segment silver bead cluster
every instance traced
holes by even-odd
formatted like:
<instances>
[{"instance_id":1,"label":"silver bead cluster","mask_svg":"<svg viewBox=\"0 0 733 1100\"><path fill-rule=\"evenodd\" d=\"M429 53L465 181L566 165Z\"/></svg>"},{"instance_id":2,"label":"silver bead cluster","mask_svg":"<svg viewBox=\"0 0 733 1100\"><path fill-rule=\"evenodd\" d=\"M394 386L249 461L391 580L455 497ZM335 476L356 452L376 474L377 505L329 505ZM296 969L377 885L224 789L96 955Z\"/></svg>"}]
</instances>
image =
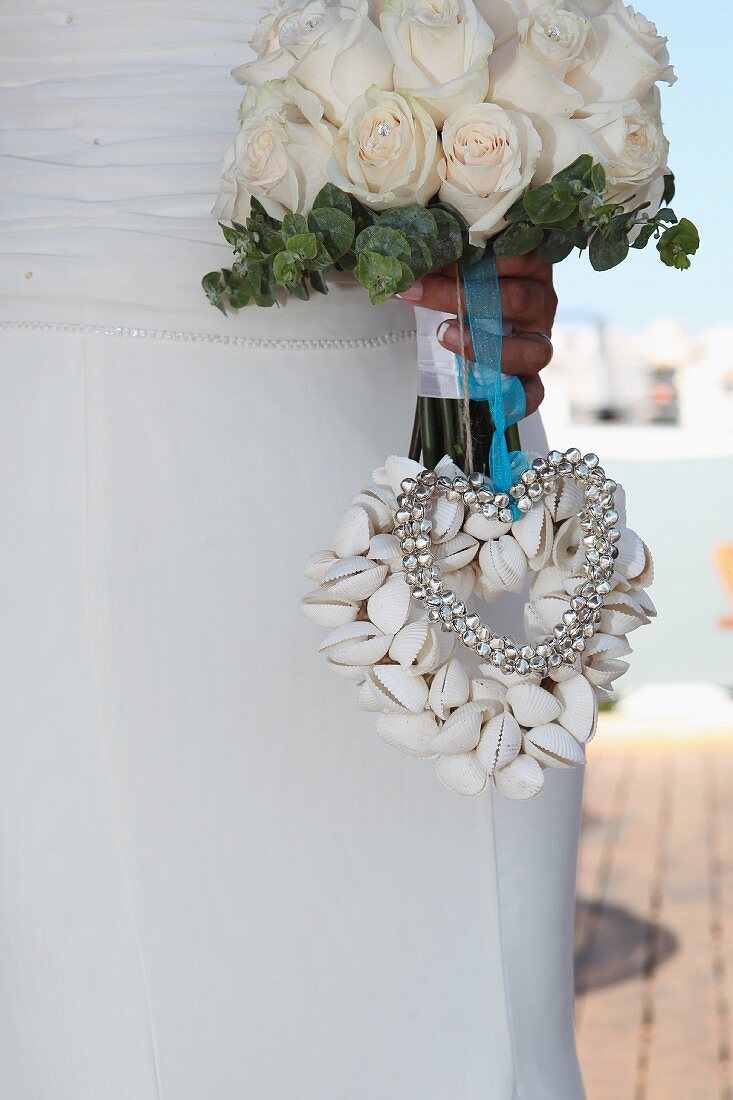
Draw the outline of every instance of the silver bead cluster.
<instances>
[{"instance_id":1,"label":"silver bead cluster","mask_svg":"<svg viewBox=\"0 0 733 1100\"><path fill-rule=\"evenodd\" d=\"M563 452L551 450L546 459L538 457L506 494L494 492L490 480L480 473L452 478L438 476L435 471L424 470L415 478L407 478L401 482L402 493L397 497L394 533L400 541L405 579L415 599L425 602L429 620L456 634L465 645L506 673L547 675L550 669L573 663L599 628L604 597L611 591L615 560L618 556L619 516L614 506L615 482L607 477L595 453L583 455L576 447ZM585 552L584 571L561 621L541 643L520 645L510 637L498 635L472 613L443 580L432 551L430 510L432 500L440 495L453 502L461 499L467 510L508 523L513 519L512 502L525 514L568 479L584 486L586 508L579 514Z\"/></svg>"}]
</instances>

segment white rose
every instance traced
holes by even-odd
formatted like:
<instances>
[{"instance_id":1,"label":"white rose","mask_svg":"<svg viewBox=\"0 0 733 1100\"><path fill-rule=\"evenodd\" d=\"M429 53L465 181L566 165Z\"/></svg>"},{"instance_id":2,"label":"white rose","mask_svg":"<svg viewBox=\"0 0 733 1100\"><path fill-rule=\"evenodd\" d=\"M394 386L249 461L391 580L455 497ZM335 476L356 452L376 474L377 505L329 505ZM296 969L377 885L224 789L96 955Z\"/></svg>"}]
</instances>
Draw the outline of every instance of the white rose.
<instances>
[{"instance_id":1,"label":"white rose","mask_svg":"<svg viewBox=\"0 0 733 1100\"><path fill-rule=\"evenodd\" d=\"M569 119L557 116L549 117L534 115L533 121L541 140L542 147L533 183L536 187L546 183L558 172L564 169L582 155L588 154L592 156L594 161L604 163L605 159L602 149L594 140L584 121L579 119Z\"/></svg>"},{"instance_id":2,"label":"white rose","mask_svg":"<svg viewBox=\"0 0 733 1100\"><path fill-rule=\"evenodd\" d=\"M446 120L442 134L442 142L445 158L438 168L443 181L440 191L441 200L454 206L469 223L471 243L480 244L503 227L505 213L530 185L540 151L540 139L532 122L524 114L505 110L493 104L485 103L460 108Z\"/></svg>"},{"instance_id":3,"label":"white rose","mask_svg":"<svg viewBox=\"0 0 733 1100\"><path fill-rule=\"evenodd\" d=\"M493 48L494 33L478 13L472 0L389 0L381 16L381 28L395 63L394 78L397 88L409 91L430 113L437 125L441 125L447 116L463 104L483 101L488 91L489 81L487 59Z\"/></svg>"},{"instance_id":4,"label":"white rose","mask_svg":"<svg viewBox=\"0 0 733 1100\"><path fill-rule=\"evenodd\" d=\"M653 109L644 107L636 101L612 104L590 104L583 109L581 120L601 152L607 178L609 198L622 203L633 194L638 195L640 186L656 179L666 171L669 145L663 131L659 114Z\"/></svg>"},{"instance_id":5,"label":"white rose","mask_svg":"<svg viewBox=\"0 0 733 1100\"><path fill-rule=\"evenodd\" d=\"M535 117L534 121L542 142L542 152L537 168L535 183L542 184L583 154L590 154L594 160L603 164L606 171L607 195L611 201L625 203L633 194L635 203L645 201L658 192L657 207L662 194L658 183L662 178L667 168L668 142L663 132L658 112L652 107L643 107L636 100L618 103L589 104L573 119Z\"/></svg>"},{"instance_id":6,"label":"white rose","mask_svg":"<svg viewBox=\"0 0 733 1100\"><path fill-rule=\"evenodd\" d=\"M518 0L476 0L476 6L480 14L492 30L495 36L495 48L510 38L516 36L517 23L521 14Z\"/></svg>"},{"instance_id":7,"label":"white rose","mask_svg":"<svg viewBox=\"0 0 733 1100\"><path fill-rule=\"evenodd\" d=\"M658 34L656 26L633 8L625 5L619 0L612 0L608 8L592 22L600 45L597 57L591 64L569 75L568 80L583 96L586 102L614 101L633 99L644 101L656 81L664 81L671 85L676 79L669 61L666 39Z\"/></svg>"},{"instance_id":8,"label":"white rose","mask_svg":"<svg viewBox=\"0 0 733 1100\"><path fill-rule=\"evenodd\" d=\"M375 209L415 204L425 205L438 191L440 184L438 167L441 157L437 131L430 114L409 96L382 90L374 86L350 106L343 125L336 138L333 156L329 164L330 179L345 191L353 193L360 201Z\"/></svg>"},{"instance_id":9,"label":"white rose","mask_svg":"<svg viewBox=\"0 0 733 1100\"><path fill-rule=\"evenodd\" d=\"M517 37L496 51L490 62L490 95L493 100L506 106L536 114L570 116L583 106L583 97L569 82L569 75L579 67L590 62L597 50L596 40L590 20L566 8L559 0L537 7L518 23Z\"/></svg>"},{"instance_id":10,"label":"white rose","mask_svg":"<svg viewBox=\"0 0 733 1100\"><path fill-rule=\"evenodd\" d=\"M241 222L248 216L251 196L257 198L272 217L281 218L288 212L306 213L310 208L317 193L328 180L327 164L333 150L334 128L323 120L323 108L316 96L300 87L295 80L269 82L245 99L247 106L236 138L224 156L221 191L212 213L220 219Z\"/></svg>"},{"instance_id":11,"label":"white rose","mask_svg":"<svg viewBox=\"0 0 733 1100\"><path fill-rule=\"evenodd\" d=\"M336 124L341 123L350 102L372 84L391 89L393 85L393 61L382 35L369 17L369 0L311 0L307 4L301 1L277 7L276 14L266 17L266 26L260 24L252 43L262 51L257 60L238 67L232 72L238 82L259 85L268 80L290 75L322 99L325 117Z\"/></svg>"}]
</instances>

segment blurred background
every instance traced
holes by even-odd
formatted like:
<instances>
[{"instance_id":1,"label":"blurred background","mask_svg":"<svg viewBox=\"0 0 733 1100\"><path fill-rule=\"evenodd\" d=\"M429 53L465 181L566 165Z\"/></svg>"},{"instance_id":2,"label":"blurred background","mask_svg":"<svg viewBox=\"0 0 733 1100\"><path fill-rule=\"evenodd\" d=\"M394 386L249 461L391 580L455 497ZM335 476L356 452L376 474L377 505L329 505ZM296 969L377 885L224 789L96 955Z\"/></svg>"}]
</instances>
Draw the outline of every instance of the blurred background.
<instances>
[{"instance_id":1,"label":"blurred background","mask_svg":"<svg viewBox=\"0 0 733 1100\"><path fill-rule=\"evenodd\" d=\"M611 273L591 275L585 261L567 260L556 273L560 305L553 363L546 373L545 417L550 445L594 450L628 492L629 522L651 546L656 564L652 594L660 614L652 625L631 635L635 656L619 687L619 704L602 715L600 734L590 749L579 872L579 896L576 935L577 1013L581 1058L590 1100L733 1100L733 614L733 328L729 181L733 164L729 134L733 29L730 6L722 0L643 0L642 11L667 35L679 82L663 92L663 114L678 186L673 208L697 223L703 244L688 273L663 269L653 245Z\"/></svg>"}]
</instances>

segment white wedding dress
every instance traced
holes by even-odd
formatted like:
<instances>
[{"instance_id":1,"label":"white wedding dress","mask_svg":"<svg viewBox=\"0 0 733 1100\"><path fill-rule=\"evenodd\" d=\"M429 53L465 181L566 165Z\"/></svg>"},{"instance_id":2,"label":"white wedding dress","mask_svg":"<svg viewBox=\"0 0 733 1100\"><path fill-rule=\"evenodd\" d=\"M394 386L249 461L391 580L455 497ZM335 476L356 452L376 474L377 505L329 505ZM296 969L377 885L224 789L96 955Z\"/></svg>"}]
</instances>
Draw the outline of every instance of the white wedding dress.
<instances>
[{"instance_id":1,"label":"white wedding dress","mask_svg":"<svg viewBox=\"0 0 733 1100\"><path fill-rule=\"evenodd\" d=\"M6 0L3 11L0 315L0 876L0 1067L2 1100L574 1100L583 1096L573 1040L571 944L581 773L550 773L540 799L518 805L491 794L467 800L439 785L431 766L382 744L349 683L329 673L315 651L322 633L298 609L307 557L328 542L341 510L388 453L407 449L415 391L414 318L402 303L369 308L361 291L343 288L322 302L223 318L203 298L198 279L229 259L209 212L239 99L228 70L242 59L258 11L236 2L82 0L67 9L33 0Z\"/></svg>"}]
</instances>

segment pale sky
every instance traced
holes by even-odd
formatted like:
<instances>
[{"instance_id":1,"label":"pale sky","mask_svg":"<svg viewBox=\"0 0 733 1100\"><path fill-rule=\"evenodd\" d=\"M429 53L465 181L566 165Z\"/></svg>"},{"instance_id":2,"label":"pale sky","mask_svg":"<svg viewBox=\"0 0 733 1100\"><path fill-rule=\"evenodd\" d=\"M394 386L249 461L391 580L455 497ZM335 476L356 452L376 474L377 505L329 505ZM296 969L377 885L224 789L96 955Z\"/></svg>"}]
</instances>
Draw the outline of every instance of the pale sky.
<instances>
[{"instance_id":1,"label":"pale sky","mask_svg":"<svg viewBox=\"0 0 733 1100\"><path fill-rule=\"evenodd\" d=\"M645 251L633 251L621 267L606 273L593 273L586 257L572 256L556 268L556 284L560 302L559 321L575 322L589 315L602 315L607 321L638 330L654 318L676 317L692 330L733 319L733 265L730 254L733 238L733 8L729 0L639 0L633 5L657 23L659 32L666 35L678 82L670 88L662 84L663 119L670 144L670 165L676 176L677 192L673 207L679 216L687 216L696 223L701 235L701 246L690 270L683 273L664 267L652 242Z\"/></svg>"}]
</instances>

